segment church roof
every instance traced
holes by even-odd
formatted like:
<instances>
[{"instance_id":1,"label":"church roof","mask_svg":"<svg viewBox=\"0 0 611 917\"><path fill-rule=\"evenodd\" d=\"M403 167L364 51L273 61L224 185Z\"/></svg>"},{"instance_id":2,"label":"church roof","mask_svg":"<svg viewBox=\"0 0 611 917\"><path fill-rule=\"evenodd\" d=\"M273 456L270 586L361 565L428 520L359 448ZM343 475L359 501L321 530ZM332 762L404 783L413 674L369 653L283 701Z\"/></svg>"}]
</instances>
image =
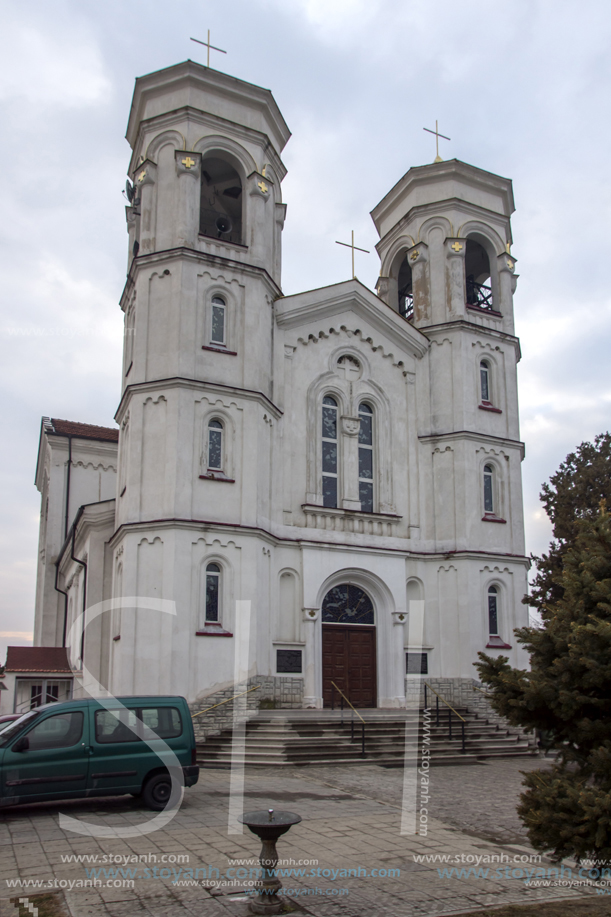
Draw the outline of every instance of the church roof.
<instances>
[{"instance_id":1,"label":"church roof","mask_svg":"<svg viewBox=\"0 0 611 917\"><path fill-rule=\"evenodd\" d=\"M74 436L82 438L112 442L118 442L119 436L119 428L111 428L59 419L51 418L50 422L52 429L47 428L47 433L50 434L69 436Z\"/></svg>"},{"instance_id":2,"label":"church roof","mask_svg":"<svg viewBox=\"0 0 611 917\"><path fill-rule=\"evenodd\" d=\"M8 646L5 670L7 672L43 672L72 673L65 647L36 647Z\"/></svg>"}]
</instances>

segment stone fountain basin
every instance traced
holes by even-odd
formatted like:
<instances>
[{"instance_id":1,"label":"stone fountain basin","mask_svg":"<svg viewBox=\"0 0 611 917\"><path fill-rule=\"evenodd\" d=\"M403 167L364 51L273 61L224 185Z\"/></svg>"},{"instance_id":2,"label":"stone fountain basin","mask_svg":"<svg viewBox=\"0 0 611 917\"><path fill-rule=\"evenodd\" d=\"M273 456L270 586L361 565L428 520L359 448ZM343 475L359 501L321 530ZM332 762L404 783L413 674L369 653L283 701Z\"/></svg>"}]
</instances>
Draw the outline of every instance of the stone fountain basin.
<instances>
[{"instance_id":1,"label":"stone fountain basin","mask_svg":"<svg viewBox=\"0 0 611 917\"><path fill-rule=\"evenodd\" d=\"M274 810L271 821L270 822L269 810L260 810L257 811L245 813L237 819L244 824L255 834L262 840L276 840L285 833L294 825L302 821L302 817L294 813L286 811Z\"/></svg>"}]
</instances>

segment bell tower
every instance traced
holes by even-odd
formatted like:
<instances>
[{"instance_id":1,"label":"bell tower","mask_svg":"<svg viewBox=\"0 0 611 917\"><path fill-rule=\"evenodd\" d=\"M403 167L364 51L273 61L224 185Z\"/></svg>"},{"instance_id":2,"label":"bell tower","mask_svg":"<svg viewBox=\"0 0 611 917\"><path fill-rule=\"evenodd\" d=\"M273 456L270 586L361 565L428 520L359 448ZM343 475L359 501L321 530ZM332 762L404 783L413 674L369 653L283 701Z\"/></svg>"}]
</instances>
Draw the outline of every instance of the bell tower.
<instances>
[{"instance_id":1,"label":"bell tower","mask_svg":"<svg viewBox=\"0 0 611 917\"><path fill-rule=\"evenodd\" d=\"M430 469L430 491L424 504L429 507L422 533L438 551L480 551L492 548L507 554L522 554L524 543L520 464L524 450L519 438L517 372L520 350L514 331L513 294L516 288L515 258L511 253L511 215L515 209L511 181L454 159L410 169L371 212L381 238L377 245L382 265L376 289L380 298L426 335L430 342L426 372L418 386L418 423L422 460Z\"/></svg>"},{"instance_id":2,"label":"bell tower","mask_svg":"<svg viewBox=\"0 0 611 917\"><path fill-rule=\"evenodd\" d=\"M189 61L137 79L126 134L133 152L129 168L127 223L129 236L128 277L121 301L125 322L122 396L116 416L120 429L116 522L114 587L124 594L174 599L180 621L154 624L167 630L154 641L140 612L125 617L113 651L113 690L177 691L188 695L193 687L180 679L191 677L201 683L197 662L189 672L179 662L168 671L147 661L143 638L184 660L197 629L230 636L231 621L209 621L201 607L206 586L192 579L209 547L202 523L255 527L270 514L271 425L281 414L272 402L272 330L274 302L280 295L281 236L285 215L280 186L286 172L280 155L291 134L270 91ZM196 657L209 666L210 643L199 642ZM219 641L214 657L222 660L225 641ZM239 473L244 452L248 455L247 474Z\"/></svg>"},{"instance_id":3,"label":"bell tower","mask_svg":"<svg viewBox=\"0 0 611 917\"><path fill-rule=\"evenodd\" d=\"M515 209L511 181L457 160L449 160L410 169L373 210L372 217L381 238L376 247L382 263L377 287L378 295L420 329L458 320L483 321L507 333L513 334L513 294L516 285L515 258L510 254L511 242L510 216Z\"/></svg>"}]
</instances>

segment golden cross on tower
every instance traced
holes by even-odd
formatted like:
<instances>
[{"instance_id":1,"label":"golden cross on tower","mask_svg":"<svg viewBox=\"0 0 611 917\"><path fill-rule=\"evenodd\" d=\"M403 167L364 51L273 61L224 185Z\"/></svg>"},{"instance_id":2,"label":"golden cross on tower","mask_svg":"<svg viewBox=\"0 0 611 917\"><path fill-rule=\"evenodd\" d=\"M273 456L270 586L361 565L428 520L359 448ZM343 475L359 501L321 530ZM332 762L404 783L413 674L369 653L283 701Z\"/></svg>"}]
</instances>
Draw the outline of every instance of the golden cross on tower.
<instances>
[{"instance_id":1,"label":"golden cross on tower","mask_svg":"<svg viewBox=\"0 0 611 917\"><path fill-rule=\"evenodd\" d=\"M436 127L435 131L426 128L422 128L426 131L430 133L435 134L436 138L436 157L434 161L435 163L444 161L439 154L439 150L438 141L440 136L444 139L450 140L452 139L448 137L439 133L438 128L438 122L436 119Z\"/></svg>"},{"instance_id":2,"label":"golden cross on tower","mask_svg":"<svg viewBox=\"0 0 611 917\"><path fill-rule=\"evenodd\" d=\"M355 245L354 240L354 230L352 230L351 235L351 243L345 243L337 241L335 243L346 247L350 247L352 251L352 278L356 280L355 269L355 263L354 256L355 250L362 251L360 252L370 253L369 251L361 248Z\"/></svg>"},{"instance_id":3,"label":"golden cross on tower","mask_svg":"<svg viewBox=\"0 0 611 917\"><path fill-rule=\"evenodd\" d=\"M207 47L207 67L210 68L210 50L218 51L226 54L227 52L210 44L210 31L208 28L207 37L207 43L194 38L189 39L193 41Z\"/></svg>"}]
</instances>

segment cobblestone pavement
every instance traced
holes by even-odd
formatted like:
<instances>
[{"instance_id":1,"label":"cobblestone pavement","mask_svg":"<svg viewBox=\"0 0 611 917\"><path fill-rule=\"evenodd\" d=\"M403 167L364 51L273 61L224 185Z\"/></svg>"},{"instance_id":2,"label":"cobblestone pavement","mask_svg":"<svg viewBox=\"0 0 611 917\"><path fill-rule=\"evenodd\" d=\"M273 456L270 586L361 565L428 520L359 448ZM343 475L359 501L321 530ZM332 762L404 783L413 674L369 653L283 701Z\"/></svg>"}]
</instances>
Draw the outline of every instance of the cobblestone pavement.
<instances>
[{"instance_id":1,"label":"cobblestone pavement","mask_svg":"<svg viewBox=\"0 0 611 917\"><path fill-rule=\"evenodd\" d=\"M527 834L516 812L523 777L520 772L549 767L552 759L541 757L516 757L512 758L487 759L485 763L467 766L442 766L431 768L429 813L447 825L455 827L469 834L502 844L514 843L528 844ZM331 767L309 767L305 770L292 770L291 773L338 787L347 792L365 795L377 800L400 806L402 797L403 769L362 766L353 768Z\"/></svg>"},{"instance_id":2,"label":"cobblestone pavement","mask_svg":"<svg viewBox=\"0 0 611 917\"><path fill-rule=\"evenodd\" d=\"M525 885L528 851L525 845L502 847L429 817L427 835L401 835L399 772L366 767L346 769L310 769L289 773L279 769L253 769L246 774L244 809L283 808L298 812L304 819L279 841L279 853L284 859L318 861L301 867L307 874L281 877L294 910L317 917L432 917L505 903L531 903L556 897L580 897L592 888L530 888ZM15 879L42 881L63 889L72 917L246 917L249 903L243 891L252 865L232 866L227 858L258 858L259 842L251 833L228 834L230 771L203 769L198 785L186 792L182 809L170 824L150 835L123 839L87 838L59 828L58 811L82 820L117 826L140 825L151 816L129 797L33 805L4 810L0 823L1 913L8 912L8 897L34 894L32 887L7 885ZM507 790L502 761L491 767L464 767L462 776L432 774L441 800L440 781L444 781L449 798L469 783L472 805L481 811L476 825L485 827L488 786L494 800ZM452 873L434 861L416 862L422 857L450 857L461 865ZM86 864L72 858L85 855L99 858ZM469 869L477 857L481 857L479 875ZM108 859L120 855L127 859L122 865ZM213 886L224 877L235 885ZM94 886L91 869L99 869ZM354 876L340 872L361 869ZM205 870L191 878L193 869ZM460 817L456 807L451 817Z\"/></svg>"}]
</instances>

